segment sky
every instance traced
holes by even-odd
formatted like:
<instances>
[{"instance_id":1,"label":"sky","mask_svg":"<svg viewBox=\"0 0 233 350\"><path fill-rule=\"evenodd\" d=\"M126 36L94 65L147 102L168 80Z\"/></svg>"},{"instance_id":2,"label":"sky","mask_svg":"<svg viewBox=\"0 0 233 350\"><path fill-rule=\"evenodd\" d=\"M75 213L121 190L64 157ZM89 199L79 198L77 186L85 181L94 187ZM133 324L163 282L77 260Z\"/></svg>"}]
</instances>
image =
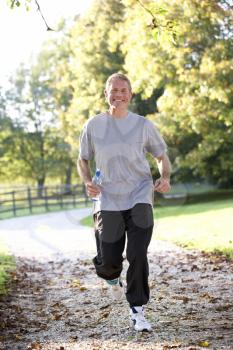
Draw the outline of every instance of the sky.
<instances>
[{"instance_id":1,"label":"sky","mask_svg":"<svg viewBox=\"0 0 233 350\"><path fill-rule=\"evenodd\" d=\"M23 8L16 8L12 10L7 6L6 1L8 0L0 0L0 74L0 86L4 86L7 82L7 77L15 71L21 62L26 62L30 60L31 55L36 54L39 50L43 41L55 36L56 33L46 30L46 26L37 10L36 6L32 6L31 10L27 11ZM72 17L79 13L83 13L91 4L92 0L38 0L42 12L49 26L56 29L56 25L61 17Z\"/></svg>"}]
</instances>

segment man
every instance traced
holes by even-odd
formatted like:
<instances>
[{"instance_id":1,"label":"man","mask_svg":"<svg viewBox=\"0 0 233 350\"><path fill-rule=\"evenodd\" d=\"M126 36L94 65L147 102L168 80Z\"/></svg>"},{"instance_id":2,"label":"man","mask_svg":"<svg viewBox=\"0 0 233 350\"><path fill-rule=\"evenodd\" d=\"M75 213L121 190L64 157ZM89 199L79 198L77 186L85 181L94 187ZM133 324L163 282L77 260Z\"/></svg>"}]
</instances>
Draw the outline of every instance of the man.
<instances>
[{"instance_id":1,"label":"man","mask_svg":"<svg viewBox=\"0 0 233 350\"><path fill-rule=\"evenodd\" d=\"M154 191L164 193L170 190L170 163L166 153L166 144L153 123L143 117L128 111L128 106L132 97L131 83L125 75L116 73L109 77L106 83L105 94L109 109L88 120L83 129L80 140L80 152L78 164L78 171L85 185L88 196L98 198L94 202L94 217L97 254L93 261L98 276L106 280L110 287L115 298L119 298L125 293L120 276L122 269L122 255L125 245L125 239L127 234L127 245L126 254L128 262L126 297L130 307L130 317L136 331L151 331L151 324L145 319L143 307L149 300L149 293L148 278L149 272L147 256L147 251L153 231L153 215L152 208ZM161 177L153 183L150 168L146 158L147 151L155 157ZM94 158L102 177L101 187L93 183L89 165L89 161Z\"/></svg>"}]
</instances>

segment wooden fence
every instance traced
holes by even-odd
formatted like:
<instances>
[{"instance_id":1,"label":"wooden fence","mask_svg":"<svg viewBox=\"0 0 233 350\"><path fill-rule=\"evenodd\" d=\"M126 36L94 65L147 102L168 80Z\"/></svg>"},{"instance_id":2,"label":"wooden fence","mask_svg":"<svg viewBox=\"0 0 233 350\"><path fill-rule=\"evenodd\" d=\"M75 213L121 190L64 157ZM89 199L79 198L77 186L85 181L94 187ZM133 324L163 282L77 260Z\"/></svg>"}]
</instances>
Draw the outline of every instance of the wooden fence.
<instances>
[{"instance_id":1,"label":"wooden fence","mask_svg":"<svg viewBox=\"0 0 233 350\"><path fill-rule=\"evenodd\" d=\"M91 201L86 194L85 187L82 185L59 185L55 186L31 187L23 187L6 192L0 192L0 219L8 217L20 215L25 214L32 214L38 212L42 210L47 212L51 210L64 209L72 207L78 207L87 206Z\"/></svg>"},{"instance_id":2,"label":"wooden fence","mask_svg":"<svg viewBox=\"0 0 233 350\"><path fill-rule=\"evenodd\" d=\"M16 188L13 190L6 192L0 191L0 220L8 217L38 213L65 209L86 207L92 203L91 199L87 197L84 185L80 185L64 185L35 187L26 187ZM226 199L233 199L233 190L217 190L212 192L194 193L185 192L181 193L173 193L163 194L155 193L155 205L165 206L174 205L181 205Z\"/></svg>"}]
</instances>

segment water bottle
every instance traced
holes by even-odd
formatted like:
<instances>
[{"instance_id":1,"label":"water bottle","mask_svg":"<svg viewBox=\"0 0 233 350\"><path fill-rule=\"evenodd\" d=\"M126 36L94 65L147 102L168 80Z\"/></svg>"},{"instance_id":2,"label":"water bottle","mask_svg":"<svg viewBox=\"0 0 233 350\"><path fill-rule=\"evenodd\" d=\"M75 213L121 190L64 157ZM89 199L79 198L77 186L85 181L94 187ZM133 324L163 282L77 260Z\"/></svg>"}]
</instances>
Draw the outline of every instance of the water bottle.
<instances>
[{"instance_id":1,"label":"water bottle","mask_svg":"<svg viewBox=\"0 0 233 350\"><path fill-rule=\"evenodd\" d=\"M99 169L96 169L95 175L92 179L92 181L95 185L100 186L102 183L102 177L101 173ZM99 195L93 198L92 199L93 201L97 201L99 197Z\"/></svg>"}]
</instances>

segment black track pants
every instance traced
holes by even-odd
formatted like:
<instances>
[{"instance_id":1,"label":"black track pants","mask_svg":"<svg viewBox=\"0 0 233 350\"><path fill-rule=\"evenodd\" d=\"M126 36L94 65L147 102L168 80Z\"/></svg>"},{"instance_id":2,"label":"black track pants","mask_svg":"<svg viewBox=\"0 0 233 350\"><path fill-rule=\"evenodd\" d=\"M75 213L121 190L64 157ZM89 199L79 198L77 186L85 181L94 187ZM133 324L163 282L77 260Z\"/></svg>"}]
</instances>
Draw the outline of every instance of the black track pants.
<instances>
[{"instance_id":1,"label":"black track pants","mask_svg":"<svg viewBox=\"0 0 233 350\"><path fill-rule=\"evenodd\" d=\"M97 255L93 260L96 270L98 276L107 280L115 279L120 276L122 269L122 255L125 247L126 233L127 235L127 245L126 252L129 265L127 273L127 289L126 296L127 300L131 306L138 306L145 305L149 299L149 291L148 280L149 270L147 256L147 249L151 239L153 228L153 214L151 204L140 203L135 205L132 209L120 211L100 211L94 214L95 229L95 233L97 249Z\"/></svg>"}]
</instances>

